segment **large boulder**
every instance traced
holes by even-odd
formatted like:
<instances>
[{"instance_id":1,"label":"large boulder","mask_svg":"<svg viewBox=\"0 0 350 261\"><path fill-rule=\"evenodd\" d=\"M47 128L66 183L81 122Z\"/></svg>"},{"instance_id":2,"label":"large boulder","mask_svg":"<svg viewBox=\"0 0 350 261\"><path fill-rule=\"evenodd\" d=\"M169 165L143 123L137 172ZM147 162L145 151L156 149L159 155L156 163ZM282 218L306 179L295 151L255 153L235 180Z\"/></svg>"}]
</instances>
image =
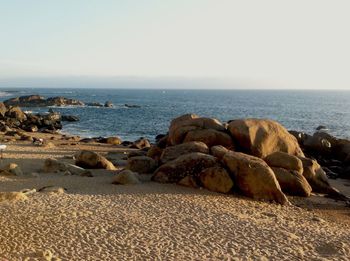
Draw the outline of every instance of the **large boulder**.
<instances>
[{"instance_id":1,"label":"large boulder","mask_svg":"<svg viewBox=\"0 0 350 261\"><path fill-rule=\"evenodd\" d=\"M272 167L272 168L283 192L294 196L300 196L307 197L311 195L312 188L311 187L307 181L304 176L297 171L293 170L288 170L283 168L277 167Z\"/></svg>"},{"instance_id":2,"label":"large boulder","mask_svg":"<svg viewBox=\"0 0 350 261\"><path fill-rule=\"evenodd\" d=\"M163 163L173 160L185 154L191 153L194 152L198 152L206 154L209 154L209 149L207 145L205 143L201 142L189 142L185 143L173 146L170 146L164 149L159 160Z\"/></svg>"},{"instance_id":3,"label":"large boulder","mask_svg":"<svg viewBox=\"0 0 350 261\"><path fill-rule=\"evenodd\" d=\"M177 183L186 176L197 176L203 170L210 167L219 166L216 158L210 155L205 154L196 152L197 153L191 153L183 155L172 161L170 161L163 165L158 168L153 175L152 180L163 183Z\"/></svg>"},{"instance_id":4,"label":"large boulder","mask_svg":"<svg viewBox=\"0 0 350 261\"><path fill-rule=\"evenodd\" d=\"M302 174L303 170L303 165L301 160L297 157L283 152L278 151L269 155L264 159L267 164L271 167L283 168L289 170L297 171L298 173Z\"/></svg>"},{"instance_id":5,"label":"large boulder","mask_svg":"<svg viewBox=\"0 0 350 261\"><path fill-rule=\"evenodd\" d=\"M234 184L230 176L226 170L224 168L220 167L212 167L210 168L204 169L199 175L199 179L204 188L205 188L211 191L222 193L227 193L230 191Z\"/></svg>"},{"instance_id":6,"label":"large boulder","mask_svg":"<svg viewBox=\"0 0 350 261\"><path fill-rule=\"evenodd\" d=\"M217 145L221 145L227 148L233 148L233 142L230 136L226 133L222 131L218 131L214 129L198 129L194 130L188 131L184 139L183 138L183 142L198 141L205 143L208 147L214 146Z\"/></svg>"},{"instance_id":7,"label":"large boulder","mask_svg":"<svg viewBox=\"0 0 350 261\"><path fill-rule=\"evenodd\" d=\"M76 165L82 167L82 168L99 169L116 170L116 167L109 161L104 157L94 152L90 151L83 150L76 153L75 156L76 161Z\"/></svg>"},{"instance_id":8,"label":"large boulder","mask_svg":"<svg viewBox=\"0 0 350 261\"><path fill-rule=\"evenodd\" d=\"M288 132L283 126L276 122L271 120L255 119L241 119L232 121L229 123L228 128L234 140L235 144L239 146L239 149L246 153L262 158L263 158L277 151L285 152L292 155L299 156L304 156L295 137Z\"/></svg>"},{"instance_id":9,"label":"large boulder","mask_svg":"<svg viewBox=\"0 0 350 261\"><path fill-rule=\"evenodd\" d=\"M126 184L137 184L141 183L139 179L139 177L137 173L133 172L130 170L124 170L115 175L112 182L114 184L128 185Z\"/></svg>"},{"instance_id":10,"label":"large boulder","mask_svg":"<svg viewBox=\"0 0 350 261\"><path fill-rule=\"evenodd\" d=\"M143 173L151 173L156 169L157 165L155 160L149 157L145 156L137 156L129 158L128 159L127 168L132 171L134 172Z\"/></svg>"},{"instance_id":11,"label":"large boulder","mask_svg":"<svg viewBox=\"0 0 350 261\"><path fill-rule=\"evenodd\" d=\"M233 175L235 184L236 184L241 192L246 196L259 200L263 200L274 201L281 204L287 204L288 200L282 191L273 171L262 159L242 153L230 151L225 154L222 160L224 164Z\"/></svg>"},{"instance_id":12,"label":"large boulder","mask_svg":"<svg viewBox=\"0 0 350 261\"><path fill-rule=\"evenodd\" d=\"M210 129L218 131L226 131L225 127L218 120L210 118L200 118L194 114L186 114L172 120L169 130L169 140L170 144L175 145L183 143L184 140L188 132L196 130ZM188 139L188 142L190 138L195 136L193 133ZM222 145L220 144L213 144L216 145ZM198 136L199 134L195 135Z\"/></svg>"}]
</instances>

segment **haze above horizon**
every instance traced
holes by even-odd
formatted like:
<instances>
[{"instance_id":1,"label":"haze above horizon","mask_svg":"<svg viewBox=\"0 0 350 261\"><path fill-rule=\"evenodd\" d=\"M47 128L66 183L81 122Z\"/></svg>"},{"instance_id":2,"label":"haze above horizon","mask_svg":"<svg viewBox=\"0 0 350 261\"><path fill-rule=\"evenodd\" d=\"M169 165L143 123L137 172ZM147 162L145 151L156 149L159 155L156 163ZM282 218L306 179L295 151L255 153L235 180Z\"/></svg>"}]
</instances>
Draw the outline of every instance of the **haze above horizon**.
<instances>
[{"instance_id":1,"label":"haze above horizon","mask_svg":"<svg viewBox=\"0 0 350 261\"><path fill-rule=\"evenodd\" d=\"M268 0L264 1L208 0L136 0L124 1L102 0L48 1L42 0L24 1L18 0L0 1L0 87L82 87L84 84L89 87L119 87L123 84L130 84L130 88L160 85L164 88L194 88L283 89L350 89L350 37L348 33L350 3L345 0L332 1L328 0L288 1Z\"/></svg>"}]
</instances>

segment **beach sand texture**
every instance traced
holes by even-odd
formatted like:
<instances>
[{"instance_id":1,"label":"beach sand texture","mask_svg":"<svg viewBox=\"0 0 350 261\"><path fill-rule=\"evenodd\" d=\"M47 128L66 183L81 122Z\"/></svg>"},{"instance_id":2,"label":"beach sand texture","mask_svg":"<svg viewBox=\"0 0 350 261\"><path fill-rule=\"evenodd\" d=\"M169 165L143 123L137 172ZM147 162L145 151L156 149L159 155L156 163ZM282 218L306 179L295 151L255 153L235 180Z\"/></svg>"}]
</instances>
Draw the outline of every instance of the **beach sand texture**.
<instances>
[{"instance_id":1,"label":"beach sand texture","mask_svg":"<svg viewBox=\"0 0 350 261\"><path fill-rule=\"evenodd\" d=\"M294 206L283 206L250 200L246 198L233 195L223 195L199 189L192 189L174 185L166 185L147 181L138 185L111 185L113 171L93 170L94 177L66 176L62 174L50 174L40 173L36 176L12 177L0 177L0 192L18 191L53 185L66 188L66 193L45 193L39 192L28 195L28 200L8 201L0 201L0 260L243 260L350 260L350 210L342 203L316 195L306 199L290 198ZM2 165L13 161L19 165L26 174L37 172L42 167L45 158L71 156L79 149L90 149L101 153L124 150L115 146L96 144L61 145L67 141L54 141L57 147L49 149L34 146L27 142L16 142L8 145ZM349 193L349 181L338 180L334 182L345 192Z\"/></svg>"}]
</instances>

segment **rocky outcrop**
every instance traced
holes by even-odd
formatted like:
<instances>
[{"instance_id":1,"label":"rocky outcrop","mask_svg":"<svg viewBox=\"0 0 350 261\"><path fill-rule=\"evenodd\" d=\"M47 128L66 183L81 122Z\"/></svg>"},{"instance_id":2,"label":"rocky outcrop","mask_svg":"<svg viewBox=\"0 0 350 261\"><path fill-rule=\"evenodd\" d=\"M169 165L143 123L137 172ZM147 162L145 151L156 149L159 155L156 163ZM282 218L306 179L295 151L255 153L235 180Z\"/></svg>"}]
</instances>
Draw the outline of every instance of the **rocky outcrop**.
<instances>
[{"instance_id":1,"label":"rocky outcrop","mask_svg":"<svg viewBox=\"0 0 350 261\"><path fill-rule=\"evenodd\" d=\"M164 149L160 157L160 162L165 163L175 159L185 154L191 153L194 152L198 152L206 154L209 154L209 149L207 145L205 143L201 142L189 142L185 143L173 146L170 146Z\"/></svg>"},{"instance_id":2,"label":"rocky outcrop","mask_svg":"<svg viewBox=\"0 0 350 261\"><path fill-rule=\"evenodd\" d=\"M83 102L78 100L66 98L64 97L53 97L47 98L47 99L42 96L36 95L32 95L28 96L23 96L9 99L3 102L7 106L32 107L38 107L59 106L83 106L84 104Z\"/></svg>"},{"instance_id":3,"label":"rocky outcrop","mask_svg":"<svg viewBox=\"0 0 350 261\"><path fill-rule=\"evenodd\" d=\"M283 126L276 122L271 120L253 119L241 119L232 121L229 123L228 128L236 144L240 150L248 154L263 158L277 151L285 152L291 155L300 156L304 156L304 155L295 137L289 133Z\"/></svg>"},{"instance_id":4,"label":"rocky outcrop","mask_svg":"<svg viewBox=\"0 0 350 261\"><path fill-rule=\"evenodd\" d=\"M181 156L174 160L170 161L163 165L158 168L153 175L152 180L163 183L177 183L186 176L197 176L203 170L207 168L213 167L218 165L217 159L213 156L201 153L190 153Z\"/></svg>"},{"instance_id":5,"label":"rocky outcrop","mask_svg":"<svg viewBox=\"0 0 350 261\"><path fill-rule=\"evenodd\" d=\"M95 152L83 150L84 151L80 151L75 154L76 165L82 167L82 168L95 169L97 169L116 170L116 167L109 161L104 157L100 155Z\"/></svg>"},{"instance_id":6,"label":"rocky outcrop","mask_svg":"<svg viewBox=\"0 0 350 261\"><path fill-rule=\"evenodd\" d=\"M224 155L222 160L224 164L230 172L234 177L234 181L240 191L246 196L250 197L254 199L261 200L274 201L281 204L287 204L288 200L281 190L281 188L276 178L274 173L270 167L261 159L256 157L241 153L230 151Z\"/></svg>"},{"instance_id":7,"label":"rocky outcrop","mask_svg":"<svg viewBox=\"0 0 350 261\"><path fill-rule=\"evenodd\" d=\"M110 101L106 101L104 105L104 107L110 108L114 107L113 103Z\"/></svg>"}]
</instances>

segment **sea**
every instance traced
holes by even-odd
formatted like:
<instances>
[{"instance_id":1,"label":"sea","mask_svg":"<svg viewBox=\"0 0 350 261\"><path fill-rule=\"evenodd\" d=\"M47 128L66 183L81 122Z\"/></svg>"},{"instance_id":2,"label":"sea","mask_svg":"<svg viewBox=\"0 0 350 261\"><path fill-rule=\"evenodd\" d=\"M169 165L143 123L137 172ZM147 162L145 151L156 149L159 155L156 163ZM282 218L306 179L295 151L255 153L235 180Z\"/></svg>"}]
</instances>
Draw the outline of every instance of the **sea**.
<instances>
[{"instance_id":1,"label":"sea","mask_svg":"<svg viewBox=\"0 0 350 261\"><path fill-rule=\"evenodd\" d=\"M319 125L324 125L329 133L340 138L350 139L350 91L300 90L196 90L154 89L106 89L102 88L90 89L84 89L78 88L74 89L36 88L24 88L20 89L6 89L0 90L0 100L5 100L9 98L26 95L37 94L47 97L62 96L80 100L84 102L98 102L103 104L108 100L114 104L113 108L83 106L79 107L55 107L51 109L65 115L74 115L79 117L80 121L76 122L64 122L62 133L87 137L99 137L118 136L125 140L134 141L142 136L154 141L156 135L167 133L171 119L187 113L194 113L204 117L212 117L224 122L235 119L246 118L259 118L276 120L290 130L297 130L312 134ZM46 113L50 108L23 108L21 109L35 113ZM124 105L138 105L132 108Z\"/></svg>"}]
</instances>

